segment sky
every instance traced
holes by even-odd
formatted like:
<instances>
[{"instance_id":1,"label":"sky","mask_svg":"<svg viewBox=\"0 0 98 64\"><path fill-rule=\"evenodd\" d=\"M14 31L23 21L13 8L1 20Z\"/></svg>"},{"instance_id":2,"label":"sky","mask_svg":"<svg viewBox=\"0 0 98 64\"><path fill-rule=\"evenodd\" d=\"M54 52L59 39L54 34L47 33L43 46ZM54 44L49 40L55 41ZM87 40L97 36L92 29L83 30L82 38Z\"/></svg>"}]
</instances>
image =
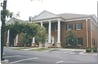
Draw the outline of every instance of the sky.
<instances>
[{"instance_id":1,"label":"sky","mask_svg":"<svg viewBox=\"0 0 98 64\"><path fill-rule=\"evenodd\" d=\"M44 10L46 10L55 14L68 13L84 14L91 15L89 14L93 14L97 15L97 0L7 0L7 9L14 13L14 17L17 13L20 13L20 17L17 17L23 20L28 20L29 15L30 16L34 16L37 15L43 11Z\"/></svg>"}]
</instances>

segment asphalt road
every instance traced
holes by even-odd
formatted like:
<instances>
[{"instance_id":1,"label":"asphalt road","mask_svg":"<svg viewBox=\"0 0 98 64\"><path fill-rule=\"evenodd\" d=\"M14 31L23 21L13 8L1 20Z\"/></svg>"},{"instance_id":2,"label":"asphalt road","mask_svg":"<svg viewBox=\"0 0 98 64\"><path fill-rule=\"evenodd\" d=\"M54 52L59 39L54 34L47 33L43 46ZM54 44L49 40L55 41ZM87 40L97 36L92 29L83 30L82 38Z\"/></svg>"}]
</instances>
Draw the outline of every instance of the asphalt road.
<instances>
[{"instance_id":1,"label":"asphalt road","mask_svg":"<svg viewBox=\"0 0 98 64\"><path fill-rule=\"evenodd\" d=\"M89 54L79 54L79 52L65 51L59 51L61 50L53 51L47 51L49 52L44 51L40 52L41 51L26 51L18 50L14 50L11 48L4 48L4 58L9 60L10 64L98 64L97 61L97 55Z\"/></svg>"}]
</instances>

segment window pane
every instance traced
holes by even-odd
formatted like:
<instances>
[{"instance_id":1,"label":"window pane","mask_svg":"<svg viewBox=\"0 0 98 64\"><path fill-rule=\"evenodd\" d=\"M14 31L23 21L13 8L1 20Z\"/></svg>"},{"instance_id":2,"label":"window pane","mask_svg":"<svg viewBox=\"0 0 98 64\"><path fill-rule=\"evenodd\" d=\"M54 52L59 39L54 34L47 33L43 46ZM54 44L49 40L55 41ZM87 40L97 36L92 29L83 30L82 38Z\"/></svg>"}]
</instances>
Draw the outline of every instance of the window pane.
<instances>
[{"instance_id":1,"label":"window pane","mask_svg":"<svg viewBox=\"0 0 98 64\"><path fill-rule=\"evenodd\" d=\"M82 23L77 23L75 26L76 30L78 30L82 29Z\"/></svg>"},{"instance_id":2,"label":"window pane","mask_svg":"<svg viewBox=\"0 0 98 64\"><path fill-rule=\"evenodd\" d=\"M78 45L83 45L83 38L78 38Z\"/></svg>"},{"instance_id":3,"label":"window pane","mask_svg":"<svg viewBox=\"0 0 98 64\"><path fill-rule=\"evenodd\" d=\"M73 29L73 25L68 23L66 25L66 30L70 30Z\"/></svg>"}]
</instances>

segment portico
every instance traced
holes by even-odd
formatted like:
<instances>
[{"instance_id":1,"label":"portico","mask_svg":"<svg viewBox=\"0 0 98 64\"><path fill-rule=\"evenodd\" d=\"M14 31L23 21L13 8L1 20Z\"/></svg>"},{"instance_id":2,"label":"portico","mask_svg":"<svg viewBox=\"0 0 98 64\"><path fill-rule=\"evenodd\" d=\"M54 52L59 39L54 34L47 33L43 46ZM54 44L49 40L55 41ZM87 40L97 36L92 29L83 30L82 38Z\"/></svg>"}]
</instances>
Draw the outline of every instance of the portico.
<instances>
[{"instance_id":1,"label":"portico","mask_svg":"<svg viewBox=\"0 0 98 64\"><path fill-rule=\"evenodd\" d=\"M56 25L57 31L57 38L58 39L54 38L54 36L50 33L52 33L51 29L52 30L51 28L53 28L52 26L52 22L53 24L54 22L53 20L44 21L40 21L41 26L43 26L44 23L48 23L48 42L49 46L51 46L55 43L56 46L59 47L60 47L61 43L60 45L61 41L61 23L60 19L56 19L58 20L54 21L57 22L57 27ZM55 42L54 40L56 39L58 41ZM54 30L55 30L55 29L54 28Z\"/></svg>"},{"instance_id":2,"label":"portico","mask_svg":"<svg viewBox=\"0 0 98 64\"><path fill-rule=\"evenodd\" d=\"M61 21L62 19L54 14L52 14L53 13L47 12L47 11L44 11L37 16L33 18L32 22L35 22L35 23L40 23L41 27L44 26L45 28L47 28L47 37L48 39L47 39L48 46L52 46L53 44L55 44L55 46L57 46L57 47L61 47ZM53 26L52 24L54 23L57 23L57 26L55 26L55 28L51 26ZM57 30L55 32L56 34L55 36L52 34L53 33L53 30ZM47 27L45 27L44 25L47 24ZM52 30L52 29L54 29ZM55 37L56 36L56 37Z\"/></svg>"}]
</instances>

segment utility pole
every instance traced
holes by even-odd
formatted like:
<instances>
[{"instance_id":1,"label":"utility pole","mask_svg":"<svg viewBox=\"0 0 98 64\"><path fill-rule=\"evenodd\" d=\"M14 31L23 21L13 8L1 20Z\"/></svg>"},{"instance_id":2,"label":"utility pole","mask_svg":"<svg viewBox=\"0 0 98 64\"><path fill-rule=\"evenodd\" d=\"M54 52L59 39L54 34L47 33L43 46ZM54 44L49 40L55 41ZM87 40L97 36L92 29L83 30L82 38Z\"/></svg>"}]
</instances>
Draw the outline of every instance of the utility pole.
<instances>
[{"instance_id":1,"label":"utility pole","mask_svg":"<svg viewBox=\"0 0 98 64\"><path fill-rule=\"evenodd\" d=\"M3 3L1 15L1 20L2 24L1 27L1 60L4 60L3 55L3 50L4 44L4 40L5 28L6 15L6 10L7 0L4 0Z\"/></svg>"}]
</instances>

